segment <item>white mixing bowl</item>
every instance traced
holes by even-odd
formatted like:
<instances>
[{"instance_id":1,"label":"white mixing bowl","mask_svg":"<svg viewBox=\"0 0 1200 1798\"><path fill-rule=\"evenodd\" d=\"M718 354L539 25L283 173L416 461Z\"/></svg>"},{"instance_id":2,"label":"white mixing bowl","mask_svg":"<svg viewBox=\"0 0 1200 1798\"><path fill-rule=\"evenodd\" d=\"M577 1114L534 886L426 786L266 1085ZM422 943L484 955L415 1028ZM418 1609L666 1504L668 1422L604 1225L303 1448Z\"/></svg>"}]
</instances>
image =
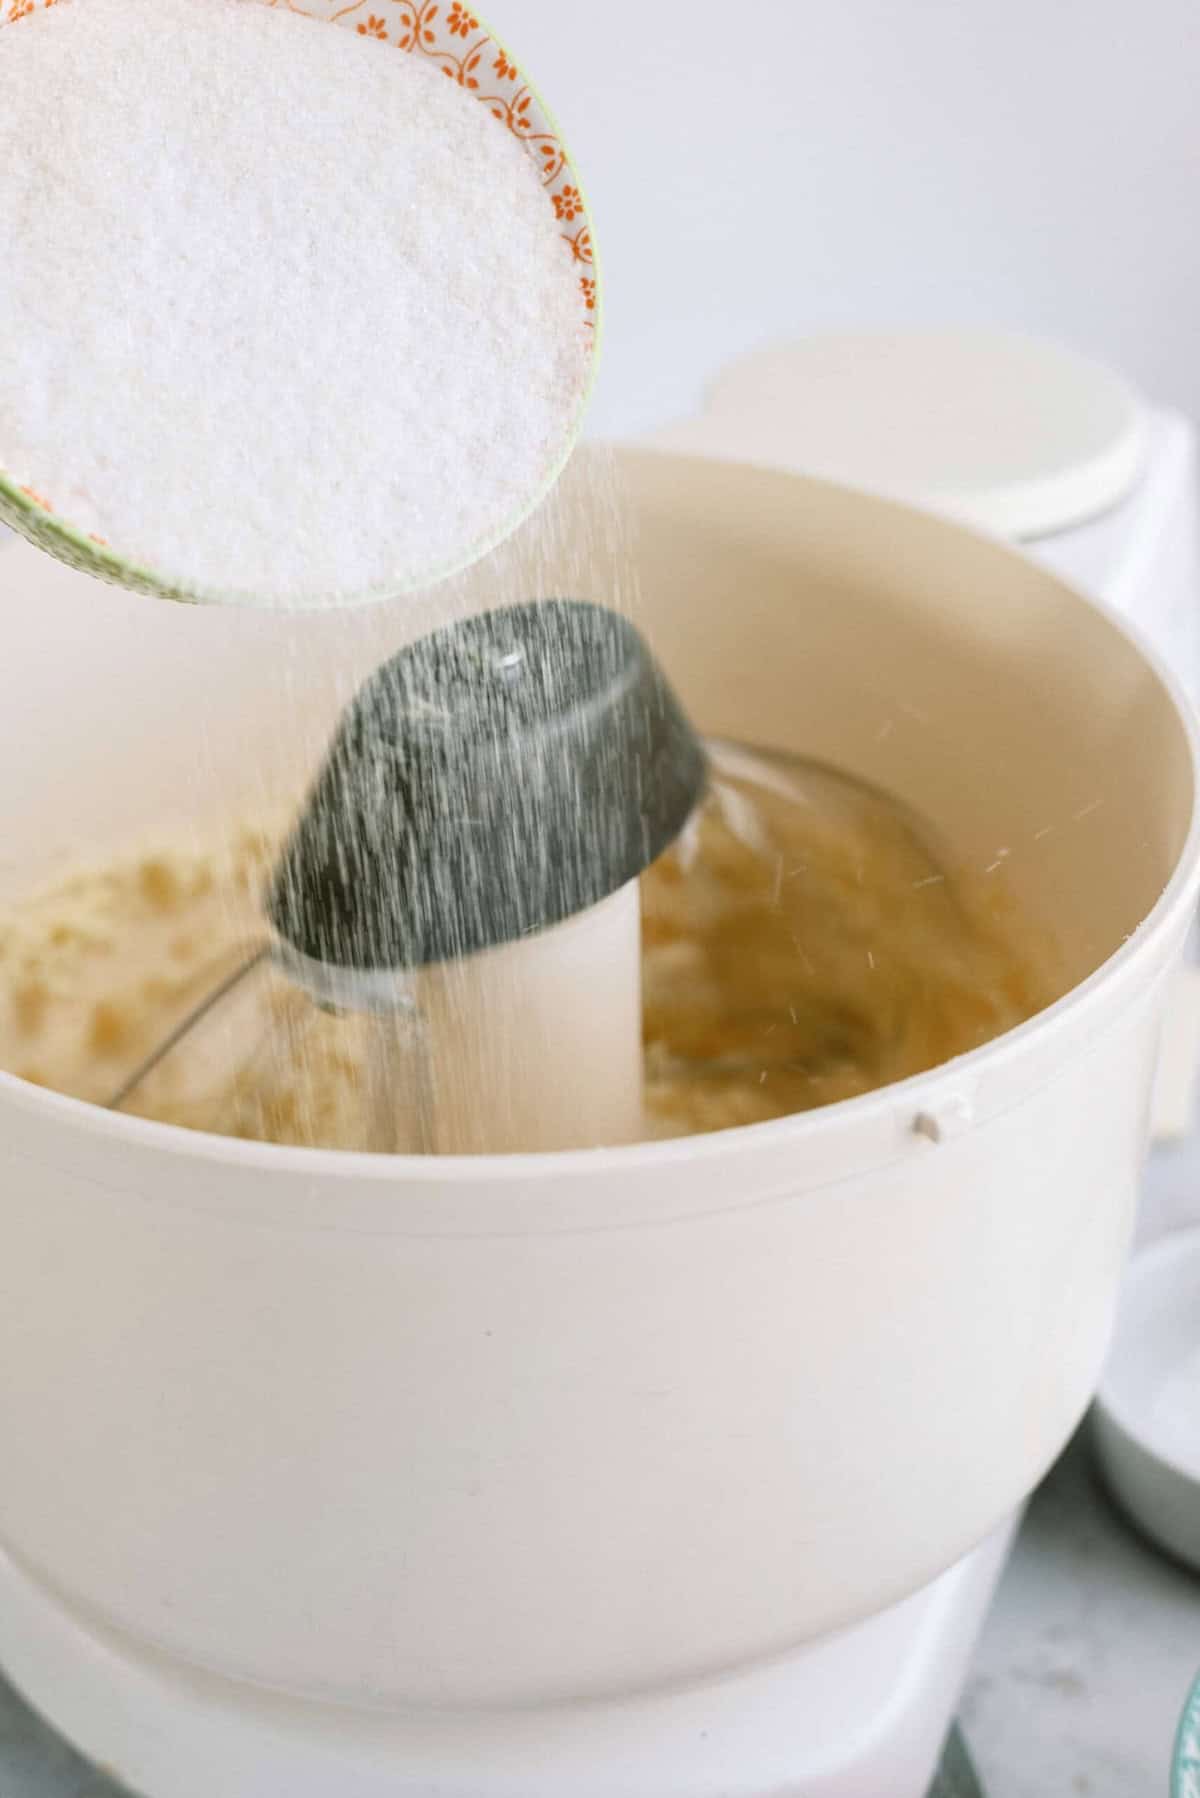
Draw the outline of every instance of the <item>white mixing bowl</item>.
<instances>
[{"instance_id":1,"label":"white mixing bowl","mask_svg":"<svg viewBox=\"0 0 1200 1798\"><path fill-rule=\"evenodd\" d=\"M695 1141L532 1158L426 1161L295 1151L204 1137L115 1116L0 1076L0 1544L76 1613L224 1675L355 1703L502 1707L649 1689L751 1663L879 1609L955 1562L1027 1494L1081 1417L1101 1367L1134 1208L1163 993L1192 915L1200 873L1194 736L1167 681L1121 626L1013 551L906 508L781 474L635 452L619 458L636 523L643 624L705 730L818 755L886 786L927 813L980 868L998 860L1027 911L1054 931L1074 990L1033 1022L936 1073L815 1114ZM0 554L4 878L15 891L67 854L203 824L265 794L293 795L353 678L425 621L391 608L357 620L284 619L174 608L104 590L16 545ZM621 570L606 516L573 520L565 493L557 533L527 528L473 603L561 591L612 601Z\"/></svg>"}]
</instances>

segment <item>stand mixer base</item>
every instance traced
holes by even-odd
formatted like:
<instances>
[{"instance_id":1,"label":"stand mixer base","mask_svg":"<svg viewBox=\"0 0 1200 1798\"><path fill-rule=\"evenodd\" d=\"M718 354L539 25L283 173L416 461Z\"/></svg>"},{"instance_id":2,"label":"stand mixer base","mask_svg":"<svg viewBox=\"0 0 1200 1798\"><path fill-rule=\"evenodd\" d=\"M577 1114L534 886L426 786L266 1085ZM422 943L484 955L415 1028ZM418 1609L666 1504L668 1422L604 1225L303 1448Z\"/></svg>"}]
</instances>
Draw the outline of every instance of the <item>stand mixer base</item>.
<instances>
[{"instance_id":1,"label":"stand mixer base","mask_svg":"<svg viewBox=\"0 0 1200 1798\"><path fill-rule=\"evenodd\" d=\"M82 1620L0 1552L0 1666L33 1707L121 1788L151 1798L405 1798L874 1798L922 1798L930 1785L978 1633L1013 1537L1012 1522L926 1589L865 1623L779 1661L701 1688L618 1703L509 1714L372 1714L289 1699L188 1668Z\"/></svg>"}]
</instances>

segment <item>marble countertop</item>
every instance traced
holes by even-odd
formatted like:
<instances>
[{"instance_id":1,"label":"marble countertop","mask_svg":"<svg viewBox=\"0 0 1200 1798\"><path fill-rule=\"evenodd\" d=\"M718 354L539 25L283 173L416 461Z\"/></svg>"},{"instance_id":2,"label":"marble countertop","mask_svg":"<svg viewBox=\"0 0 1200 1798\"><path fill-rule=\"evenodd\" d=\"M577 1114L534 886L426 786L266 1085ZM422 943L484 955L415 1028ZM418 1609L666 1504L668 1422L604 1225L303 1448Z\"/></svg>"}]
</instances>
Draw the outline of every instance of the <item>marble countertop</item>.
<instances>
[{"instance_id":1,"label":"marble countertop","mask_svg":"<svg viewBox=\"0 0 1200 1798\"><path fill-rule=\"evenodd\" d=\"M1167 1561L1143 1542L1113 1509L1096 1479L1086 1438L1081 1433L1034 1499L988 1620L959 1716L988 1798L1166 1798L1173 1738L1190 1684L1200 1670L1200 1580Z\"/></svg>"},{"instance_id":2,"label":"marble countertop","mask_svg":"<svg viewBox=\"0 0 1200 1798\"><path fill-rule=\"evenodd\" d=\"M1165 1798L1173 1735L1190 1682L1200 1670L1200 1581L1155 1553L1114 1510L1095 1479L1085 1432L1080 1433L1033 1500L981 1640L960 1713L971 1754L990 1798ZM47 1730L0 1679L0 1798L116 1798L115 1788ZM1149 1169L1139 1231L1142 1241L1200 1219L1200 1131L1181 1147L1157 1152Z\"/></svg>"}]
</instances>

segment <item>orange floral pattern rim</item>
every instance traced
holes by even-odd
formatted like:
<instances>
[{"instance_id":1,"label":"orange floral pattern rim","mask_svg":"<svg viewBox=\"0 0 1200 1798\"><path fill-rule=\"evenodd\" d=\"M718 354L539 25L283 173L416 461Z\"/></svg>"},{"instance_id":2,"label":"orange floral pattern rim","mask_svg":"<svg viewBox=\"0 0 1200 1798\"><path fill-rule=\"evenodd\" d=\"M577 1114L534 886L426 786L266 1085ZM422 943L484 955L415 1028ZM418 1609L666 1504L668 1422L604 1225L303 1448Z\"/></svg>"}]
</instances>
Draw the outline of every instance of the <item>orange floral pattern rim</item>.
<instances>
[{"instance_id":1,"label":"orange floral pattern rim","mask_svg":"<svg viewBox=\"0 0 1200 1798\"><path fill-rule=\"evenodd\" d=\"M487 107L500 126L521 142L535 166L577 271L583 322L593 334L591 354L595 355L600 310L599 285L591 227L579 179L551 113L498 38L463 0L259 0L259 4L351 29L361 36L421 58ZM136 590L182 600L195 597L164 582L148 570L136 569L112 553L102 537L81 533L56 514L52 501L30 487L9 481L0 467L0 519L69 565ZM0 0L0 29L57 5L82 4L84 0Z\"/></svg>"}]
</instances>

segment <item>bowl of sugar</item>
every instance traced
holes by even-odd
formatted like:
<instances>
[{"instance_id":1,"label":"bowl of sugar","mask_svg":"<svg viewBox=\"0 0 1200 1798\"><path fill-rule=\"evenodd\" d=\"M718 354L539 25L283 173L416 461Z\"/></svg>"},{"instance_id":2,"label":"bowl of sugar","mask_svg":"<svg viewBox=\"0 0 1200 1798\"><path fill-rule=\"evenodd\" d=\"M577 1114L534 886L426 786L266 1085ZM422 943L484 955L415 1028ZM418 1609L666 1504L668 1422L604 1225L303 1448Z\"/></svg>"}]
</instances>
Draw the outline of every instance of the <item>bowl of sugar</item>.
<instances>
[{"instance_id":1,"label":"bowl of sugar","mask_svg":"<svg viewBox=\"0 0 1200 1798\"><path fill-rule=\"evenodd\" d=\"M20 0L0 13L0 163L13 174L0 188L0 518L62 560L111 582L167 598L296 610L357 603L427 587L476 561L536 508L567 461L579 429L595 370L599 300L590 218L556 124L515 60L465 4L326 0ZM47 93L55 93L55 132L42 129Z\"/></svg>"},{"instance_id":2,"label":"bowl of sugar","mask_svg":"<svg viewBox=\"0 0 1200 1798\"><path fill-rule=\"evenodd\" d=\"M1185 1229L1157 1241L1134 1257L1126 1280L1113 1344L1093 1412L1093 1435L1102 1472L1117 1503L1150 1539L1177 1559L1200 1571L1200 1229Z\"/></svg>"}]
</instances>

